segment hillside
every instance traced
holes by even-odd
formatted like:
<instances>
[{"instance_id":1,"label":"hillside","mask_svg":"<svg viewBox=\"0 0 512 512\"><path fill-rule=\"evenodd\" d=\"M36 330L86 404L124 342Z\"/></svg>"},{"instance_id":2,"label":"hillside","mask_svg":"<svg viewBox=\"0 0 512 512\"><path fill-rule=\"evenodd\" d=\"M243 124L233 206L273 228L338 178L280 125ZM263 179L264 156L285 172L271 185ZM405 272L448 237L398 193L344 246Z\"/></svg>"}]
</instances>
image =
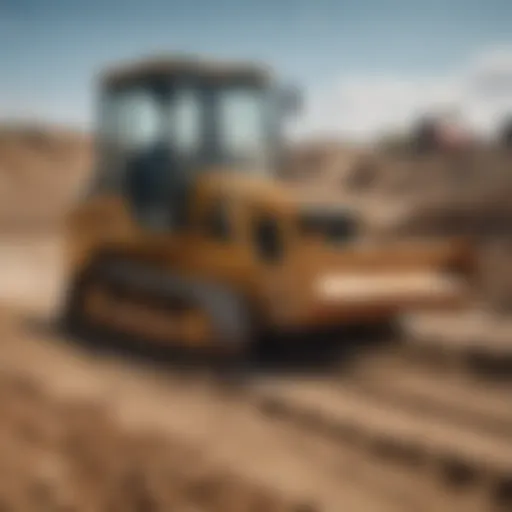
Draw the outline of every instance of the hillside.
<instances>
[{"instance_id":1,"label":"hillside","mask_svg":"<svg viewBox=\"0 0 512 512\"><path fill-rule=\"evenodd\" d=\"M89 135L65 129L48 126L17 126L0 126L0 224L3 229L12 229L25 224L36 225L45 225L62 215L79 189L91 166L92 160L92 149Z\"/></svg>"}]
</instances>

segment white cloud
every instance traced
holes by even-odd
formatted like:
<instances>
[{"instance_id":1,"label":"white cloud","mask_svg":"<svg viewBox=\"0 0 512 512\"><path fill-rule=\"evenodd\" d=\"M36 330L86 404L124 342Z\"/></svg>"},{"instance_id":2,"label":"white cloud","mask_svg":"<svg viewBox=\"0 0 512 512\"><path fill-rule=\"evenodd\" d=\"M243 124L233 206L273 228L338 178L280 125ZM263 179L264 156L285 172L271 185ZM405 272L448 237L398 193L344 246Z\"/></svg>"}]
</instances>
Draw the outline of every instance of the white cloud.
<instances>
[{"instance_id":1,"label":"white cloud","mask_svg":"<svg viewBox=\"0 0 512 512\"><path fill-rule=\"evenodd\" d=\"M337 82L326 87L312 90L306 97L305 112L292 127L292 134L297 137L313 135L340 135L360 140L370 139L388 130L405 130L416 117L424 113L453 110L463 117L475 130L485 134L491 134L506 114L512 113L512 46L492 48L477 55L450 73L436 76L374 75L341 76Z\"/></svg>"}]
</instances>

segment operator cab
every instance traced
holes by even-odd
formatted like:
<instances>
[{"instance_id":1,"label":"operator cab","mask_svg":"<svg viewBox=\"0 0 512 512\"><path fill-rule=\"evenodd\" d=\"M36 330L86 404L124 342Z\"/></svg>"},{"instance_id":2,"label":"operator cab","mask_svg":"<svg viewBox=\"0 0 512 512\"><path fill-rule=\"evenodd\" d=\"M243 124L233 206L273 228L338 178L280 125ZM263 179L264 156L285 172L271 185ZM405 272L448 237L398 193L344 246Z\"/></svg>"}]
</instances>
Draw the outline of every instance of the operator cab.
<instances>
[{"instance_id":1,"label":"operator cab","mask_svg":"<svg viewBox=\"0 0 512 512\"><path fill-rule=\"evenodd\" d=\"M244 64L219 64L190 59L183 60L147 61L109 72L103 80L100 98L99 138L98 142L100 158L95 190L107 191L127 198L134 215L146 228L168 229L172 225L178 226L186 224L188 199L192 182L197 175L219 167L240 173L267 173L278 166L280 161L283 96L266 69ZM288 102L287 107L295 107L292 94L284 97Z\"/></svg>"}]
</instances>

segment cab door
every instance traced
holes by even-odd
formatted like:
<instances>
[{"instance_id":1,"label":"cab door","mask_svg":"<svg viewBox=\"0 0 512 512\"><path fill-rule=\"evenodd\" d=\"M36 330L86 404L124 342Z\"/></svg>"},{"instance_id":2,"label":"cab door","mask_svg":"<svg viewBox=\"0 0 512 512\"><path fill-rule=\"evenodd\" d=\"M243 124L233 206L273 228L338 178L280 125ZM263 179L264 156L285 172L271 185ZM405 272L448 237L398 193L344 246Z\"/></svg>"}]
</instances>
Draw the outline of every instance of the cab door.
<instances>
[{"instance_id":1,"label":"cab door","mask_svg":"<svg viewBox=\"0 0 512 512\"><path fill-rule=\"evenodd\" d=\"M247 220L247 246L249 251L254 283L257 294L260 311L265 323L275 326L284 326L290 321L298 298L296 284L300 278L296 272L296 247L293 235L291 216L270 205L254 206Z\"/></svg>"}]
</instances>

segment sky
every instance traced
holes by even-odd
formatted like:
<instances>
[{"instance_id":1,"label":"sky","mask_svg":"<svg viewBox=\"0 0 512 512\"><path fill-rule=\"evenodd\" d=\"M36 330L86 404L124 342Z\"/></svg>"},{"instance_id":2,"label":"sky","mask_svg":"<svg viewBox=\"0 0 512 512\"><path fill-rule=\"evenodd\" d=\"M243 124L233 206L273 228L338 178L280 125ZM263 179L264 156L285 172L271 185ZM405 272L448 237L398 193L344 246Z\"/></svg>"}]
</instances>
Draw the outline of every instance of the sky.
<instances>
[{"instance_id":1,"label":"sky","mask_svg":"<svg viewBox=\"0 0 512 512\"><path fill-rule=\"evenodd\" d=\"M224 58L264 60L275 68L283 82L297 84L304 93L304 110L290 128L297 136L320 135L368 138L390 129L399 129L424 110L456 108L479 130L491 131L505 111L512 111L512 0L121 0L0 0L0 118L35 118L87 128L93 127L93 101L96 71L120 60L149 55L184 51Z\"/></svg>"}]
</instances>

